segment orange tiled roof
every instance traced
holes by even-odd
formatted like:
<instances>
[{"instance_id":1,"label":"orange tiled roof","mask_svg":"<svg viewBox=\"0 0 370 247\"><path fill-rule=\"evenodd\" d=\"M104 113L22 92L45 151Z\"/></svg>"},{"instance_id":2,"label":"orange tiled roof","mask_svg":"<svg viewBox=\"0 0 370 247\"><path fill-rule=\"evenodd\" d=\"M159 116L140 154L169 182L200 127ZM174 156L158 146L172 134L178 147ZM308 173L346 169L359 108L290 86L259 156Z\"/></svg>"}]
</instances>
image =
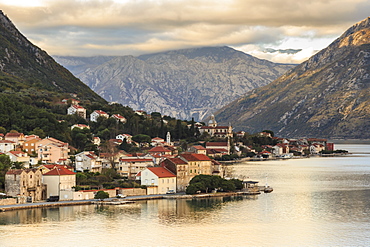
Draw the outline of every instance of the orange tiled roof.
<instances>
[{"instance_id":1,"label":"orange tiled roof","mask_svg":"<svg viewBox=\"0 0 370 247\"><path fill-rule=\"evenodd\" d=\"M160 178L171 177L176 177L176 175L171 172L167 169L162 167L150 167L146 168L148 169L153 173Z\"/></svg>"},{"instance_id":2,"label":"orange tiled roof","mask_svg":"<svg viewBox=\"0 0 370 247\"><path fill-rule=\"evenodd\" d=\"M57 168L53 169L50 171L42 175L46 176L51 175L56 175L60 176L65 175L75 175L75 172L73 172L63 167L55 167Z\"/></svg>"}]
</instances>

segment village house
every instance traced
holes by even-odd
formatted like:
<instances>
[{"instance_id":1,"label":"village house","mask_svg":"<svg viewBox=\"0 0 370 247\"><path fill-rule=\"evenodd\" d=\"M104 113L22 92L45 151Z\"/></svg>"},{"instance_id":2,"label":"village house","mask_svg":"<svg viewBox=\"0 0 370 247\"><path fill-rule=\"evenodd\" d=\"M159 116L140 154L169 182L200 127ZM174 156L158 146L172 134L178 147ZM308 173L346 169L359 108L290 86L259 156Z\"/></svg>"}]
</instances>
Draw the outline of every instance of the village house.
<instances>
[{"instance_id":1,"label":"village house","mask_svg":"<svg viewBox=\"0 0 370 247\"><path fill-rule=\"evenodd\" d=\"M119 114L113 114L111 117L122 123L126 123L127 121L127 119Z\"/></svg>"},{"instance_id":2,"label":"village house","mask_svg":"<svg viewBox=\"0 0 370 247\"><path fill-rule=\"evenodd\" d=\"M42 183L42 175L41 170L37 169L11 169L6 172L5 178L5 190L7 195L20 198L19 199L18 203L23 203L28 202L39 201L44 199L43 191L44 187Z\"/></svg>"},{"instance_id":3,"label":"village house","mask_svg":"<svg viewBox=\"0 0 370 247\"><path fill-rule=\"evenodd\" d=\"M165 144L165 140L163 138L155 137L156 138L152 138L151 141L151 146L163 146Z\"/></svg>"},{"instance_id":4,"label":"village house","mask_svg":"<svg viewBox=\"0 0 370 247\"><path fill-rule=\"evenodd\" d=\"M109 118L109 115L105 112L101 110L96 110L90 114L90 121L94 122L98 122L97 121L99 117Z\"/></svg>"},{"instance_id":5,"label":"village house","mask_svg":"<svg viewBox=\"0 0 370 247\"><path fill-rule=\"evenodd\" d=\"M126 177L130 179L135 179L135 177L138 173L142 171L148 167L153 167L154 163L152 158L144 157L122 157L119 159L119 163L116 170L121 176Z\"/></svg>"},{"instance_id":6,"label":"village house","mask_svg":"<svg viewBox=\"0 0 370 247\"><path fill-rule=\"evenodd\" d=\"M93 137L93 140L92 141L94 145L99 146L100 146L101 142L101 139L98 137Z\"/></svg>"},{"instance_id":7,"label":"village house","mask_svg":"<svg viewBox=\"0 0 370 247\"><path fill-rule=\"evenodd\" d=\"M205 155L204 154L188 153L183 153L174 158L168 158L162 161L160 164L161 167L165 167L177 176L177 191L185 191L191 179L195 176L200 174L209 175L219 175L221 166L219 162L215 162Z\"/></svg>"},{"instance_id":8,"label":"village house","mask_svg":"<svg viewBox=\"0 0 370 247\"><path fill-rule=\"evenodd\" d=\"M126 140L126 143L131 144L132 142L132 136L128 134L120 134L116 136L116 139L119 139L123 141L124 140Z\"/></svg>"},{"instance_id":9,"label":"village house","mask_svg":"<svg viewBox=\"0 0 370 247\"><path fill-rule=\"evenodd\" d=\"M165 194L170 192L175 194L176 190L176 175L167 169L163 167L149 167L141 171L141 185L146 185L147 187L148 194Z\"/></svg>"},{"instance_id":10,"label":"village house","mask_svg":"<svg viewBox=\"0 0 370 247\"><path fill-rule=\"evenodd\" d=\"M71 105L79 105L80 101L75 99L62 99L61 103L62 102L64 104L68 105L69 102Z\"/></svg>"},{"instance_id":11,"label":"village house","mask_svg":"<svg viewBox=\"0 0 370 247\"><path fill-rule=\"evenodd\" d=\"M76 169L76 171L82 171L86 170L92 172L101 172L102 170L102 159L92 151L85 151L75 155Z\"/></svg>"},{"instance_id":12,"label":"village house","mask_svg":"<svg viewBox=\"0 0 370 247\"><path fill-rule=\"evenodd\" d=\"M154 155L172 155L172 151L169 149L165 147L161 146L157 146L155 147L154 147L149 150L148 151L149 154Z\"/></svg>"},{"instance_id":13,"label":"village house","mask_svg":"<svg viewBox=\"0 0 370 247\"><path fill-rule=\"evenodd\" d=\"M73 130L75 128L84 129L85 128L90 129L90 126L83 124L75 124L71 126L71 130Z\"/></svg>"},{"instance_id":14,"label":"village house","mask_svg":"<svg viewBox=\"0 0 370 247\"><path fill-rule=\"evenodd\" d=\"M41 141L42 139L37 136L28 137L27 135L26 140L23 144L22 149L23 150L29 154L29 155L36 154L37 148L36 149L37 142Z\"/></svg>"},{"instance_id":15,"label":"village house","mask_svg":"<svg viewBox=\"0 0 370 247\"><path fill-rule=\"evenodd\" d=\"M12 162L18 162L22 164L24 168L29 168L30 164L30 158L27 153L26 153L22 151L10 151L5 154L9 156L9 157Z\"/></svg>"},{"instance_id":16,"label":"village house","mask_svg":"<svg viewBox=\"0 0 370 247\"><path fill-rule=\"evenodd\" d=\"M67 113L68 115L72 115L76 114L81 117L85 119L86 119L86 109L84 107L74 104L72 105L67 109Z\"/></svg>"},{"instance_id":17,"label":"village house","mask_svg":"<svg viewBox=\"0 0 370 247\"><path fill-rule=\"evenodd\" d=\"M190 152L194 153L207 155L207 149L200 145L194 145L196 146L192 146L188 148L188 152Z\"/></svg>"},{"instance_id":18,"label":"village house","mask_svg":"<svg viewBox=\"0 0 370 247\"><path fill-rule=\"evenodd\" d=\"M190 179L191 179L189 174L188 173L189 169L188 168L188 163L182 159L178 158L168 158L164 160L160 163L160 167L164 167L171 171L172 173L176 175L176 190L180 192L181 191L182 192L186 190L186 188L189 184Z\"/></svg>"},{"instance_id":19,"label":"village house","mask_svg":"<svg viewBox=\"0 0 370 247\"><path fill-rule=\"evenodd\" d=\"M16 143L12 141L6 140L0 140L0 152L5 153L15 149L16 145Z\"/></svg>"},{"instance_id":20,"label":"village house","mask_svg":"<svg viewBox=\"0 0 370 247\"><path fill-rule=\"evenodd\" d=\"M230 154L230 146L228 141L226 142L207 142L206 145L207 155L213 156L213 157L217 156L228 155Z\"/></svg>"},{"instance_id":21,"label":"village house","mask_svg":"<svg viewBox=\"0 0 370 247\"><path fill-rule=\"evenodd\" d=\"M22 133L7 133L5 136L5 140L12 141L16 143L16 146L20 146L24 143L25 139L25 135Z\"/></svg>"},{"instance_id":22,"label":"village house","mask_svg":"<svg viewBox=\"0 0 370 247\"><path fill-rule=\"evenodd\" d=\"M36 143L37 147L36 148L36 152L38 156L39 159L44 163L56 163L58 160L63 159L67 159L69 158L68 154L69 150L68 144L51 137L48 137L43 139Z\"/></svg>"},{"instance_id":23,"label":"village house","mask_svg":"<svg viewBox=\"0 0 370 247\"><path fill-rule=\"evenodd\" d=\"M50 196L59 196L59 200L63 201L64 200L73 200L73 196L74 188L76 185L76 174L73 172L63 167L57 167L42 175L43 182L46 186L46 195L49 199Z\"/></svg>"},{"instance_id":24,"label":"village house","mask_svg":"<svg viewBox=\"0 0 370 247\"><path fill-rule=\"evenodd\" d=\"M53 169L57 168L61 168L62 167L67 169L71 171L74 171L73 167L66 165L50 164L42 164L37 167L37 169L41 170L41 173L44 174L52 170Z\"/></svg>"}]
</instances>

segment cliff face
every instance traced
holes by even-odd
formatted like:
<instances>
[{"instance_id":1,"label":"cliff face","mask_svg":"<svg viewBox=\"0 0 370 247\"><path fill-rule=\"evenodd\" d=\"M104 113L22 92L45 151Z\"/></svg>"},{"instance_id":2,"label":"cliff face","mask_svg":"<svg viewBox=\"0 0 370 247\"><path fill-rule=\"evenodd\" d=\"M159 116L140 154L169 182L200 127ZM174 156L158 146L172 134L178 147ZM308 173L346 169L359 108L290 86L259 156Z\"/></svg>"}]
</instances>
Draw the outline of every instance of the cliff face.
<instances>
[{"instance_id":1,"label":"cliff face","mask_svg":"<svg viewBox=\"0 0 370 247\"><path fill-rule=\"evenodd\" d=\"M265 60L261 60L228 47L208 47L206 48L178 50L136 57L130 56L116 57L99 64L98 60L102 61L102 57L93 57L88 62L85 58L63 57L56 57L56 60L71 70L78 77L106 100L116 102L149 112L159 112L163 114L182 119L189 119L193 116L197 121L202 119L218 109L241 96L252 89L266 85L295 65L276 64Z\"/></svg>"},{"instance_id":2,"label":"cliff face","mask_svg":"<svg viewBox=\"0 0 370 247\"><path fill-rule=\"evenodd\" d=\"M245 96L224 107L215 116L221 122L232 122L235 128L253 132L260 131L264 129L270 129L282 136L298 137L303 136L318 136L332 138L370 138L370 29L370 19L368 18L351 27L342 35L330 45L306 61L268 85L252 91Z\"/></svg>"},{"instance_id":3,"label":"cliff face","mask_svg":"<svg viewBox=\"0 0 370 247\"><path fill-rule=\"evenodd\" d=\"M18 91L23 89L32 87L37 90L48 90L52 92L65 93L76 93L82 98L90 100L104 102L104 100L91 90L83 83L63 67L54 61L47 53L31 43L17 29L7 16L0 10L0 92L7 90L10 92L9 86L14 90ZM5 79L10 77L18 83L17 85L8 85Z\"/></svg>"}]
</instances>

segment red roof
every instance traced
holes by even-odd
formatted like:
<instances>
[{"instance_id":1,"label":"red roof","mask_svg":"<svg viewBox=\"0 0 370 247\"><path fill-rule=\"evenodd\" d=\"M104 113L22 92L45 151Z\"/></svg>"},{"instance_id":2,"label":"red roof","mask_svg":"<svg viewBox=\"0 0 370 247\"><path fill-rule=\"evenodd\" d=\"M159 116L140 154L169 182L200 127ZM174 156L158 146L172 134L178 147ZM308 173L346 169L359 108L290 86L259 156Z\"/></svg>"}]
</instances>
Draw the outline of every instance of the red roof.
<instances>
[{"instance_id":1,"label":"red roof","mask_svg":"<svg viewBox=\"0 0 370 247\"><path fill-rule=\"evenodd\" d=\"M203 154L188 153L184 153L179 156L183 157L185 160L190 161L211 161L211 159L207 156Z\"/></svg>"},{"instance_id":2,"label":"red roof","mask_svg":"<svg viewBox=\"0 0 370 247\"><path fill-rule=\"evenodd\" d=\"M150 170L153 173L160 178L172 177L176 177L176 175L171 172L167 169L162 167L150 167L146 169Z\"/></svg>"},{"instance_id":3,"label":"red roof","mask_svg":"<svg viewBox=\"0 0 370 247\"><path fill-rule=\"evenodd\" d=\"M72 105L70 106L76 109L84 109L84 107L77 105Z\"/></svg>"},{"instance_id":4,"label":"red roof","mask_svg":"<svg viewBox=\"0 0 370 247\"><path fill-rule=\"evenodd\" d=\"M24 134L22 133L7 133L5 136L5 138L12 137L19 137Z\"/></svg>"},{"instance_id":5,"label":"red roof","mask_svg":"<svg viewBox=\"0 0 370 247\"><path fill-rule=\"evenodd\" d=\"M228 143L226 142L207 142L206 144L206 148L208 146L228 146Z\"/></svg>"},{"instance_id":6,"label":"red roof","mask_svg":"<svg viewBox=\"0 0 370 247\"><path fill-rule=\"evenodd\" d=\"M168 160L176 165L180 165L187 164L185 161L179 158L167 158L167 160Z\"/></svg>"},{"instance_id":7,"label":"red roof","mask_svg":"<svg viewBox=\"0 0 370 247\"><path fill-rule=\"evenodd\" d=\"M161 146L156 146L158 147L155 147L149 150L148 152L170 152L172 151Z\"/></svg>"},{"instance_id":8,"label":"red roof","mask_svg":"<svg viewBox=\"0 0 370 247\"><path fill-rule=\"evenodd\" d=\"M57 168L53 169L50 171L42 175L44 175L45 176L52 175L56 176L55 175L59 176L66 175L75 175L75 172L73 172L63 167L55 167Z\"/></svg>"},{"instance_id":9,"label":"red roof","mask_svg":"<svg viewBox=\"0 0 370 247\"><path fill-rule=\"evenodd\" d=\"M194 148L198 150L206 150L206 148L204 148L204 147L200 145L195 145L197 146L191 146Z\"/></svg>"},{"instance_id":10,"label":"red roof","mask_svg":"<svg viewBox=\"0 0 370 247\"><path fill-rule=\"evenodd\" d=\"M20 154L26 154L22 151L9 151L9 153L10 153L17 156Z\"/></svg>"},{"instance_id":11,"label":"red roof","mask_svg":"<svg viewBox=\"0 0 370 247\"><path fill-rule=\"evenodd\" d=\"M150 159L146 159L134 158L126 159L124 158L119 160L122 162L151 162L154 160Z\"/></svg>"},{"instance_id":12,"label":"red roof","mask_svg":"<svg viewBox=\"0 0 370 247\"><path fill-rule=\"evenodd\" d=\"M7 140L0 140L0 143L14 143L15 145L15 142Z\"/></svg>"},{"instance_id":13,"label":"red roof","mask_svg":"<svg viewBox=\"0 0 370 247\"><path fill-rule=\"evenodd\" d=\"M95 110L94 112L98 113L100 115L109 115L107 113L101 110Z\"/></svg>"}]
</instances>

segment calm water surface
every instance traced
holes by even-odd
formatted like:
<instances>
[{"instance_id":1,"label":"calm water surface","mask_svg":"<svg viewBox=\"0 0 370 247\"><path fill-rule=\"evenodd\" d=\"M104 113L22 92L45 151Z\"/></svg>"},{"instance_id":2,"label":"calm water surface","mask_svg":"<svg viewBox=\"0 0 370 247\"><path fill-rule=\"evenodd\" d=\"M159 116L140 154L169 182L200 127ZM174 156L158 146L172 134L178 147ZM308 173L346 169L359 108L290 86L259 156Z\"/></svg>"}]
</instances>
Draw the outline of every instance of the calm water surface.
<instances>
[{"instance_id":1,"label":"calm water surface","mask_svg":"<svg viewBox=\"0 0 370 247\"><path fill-rule=\"evenodd\" d=\"M158 200L118 206L95 206L95 205L13 211L0 213L0 246L158 246L370 246L370 145L336 145L336 149L344 149L357 153L351 156L318 158L279 161L247 162L234 165L234 173L242 175L251 180L258 180L263 186L266 182L275 189L272 193L249 197L225 198L189 200Z\"/></svg>"}]
</instances>

